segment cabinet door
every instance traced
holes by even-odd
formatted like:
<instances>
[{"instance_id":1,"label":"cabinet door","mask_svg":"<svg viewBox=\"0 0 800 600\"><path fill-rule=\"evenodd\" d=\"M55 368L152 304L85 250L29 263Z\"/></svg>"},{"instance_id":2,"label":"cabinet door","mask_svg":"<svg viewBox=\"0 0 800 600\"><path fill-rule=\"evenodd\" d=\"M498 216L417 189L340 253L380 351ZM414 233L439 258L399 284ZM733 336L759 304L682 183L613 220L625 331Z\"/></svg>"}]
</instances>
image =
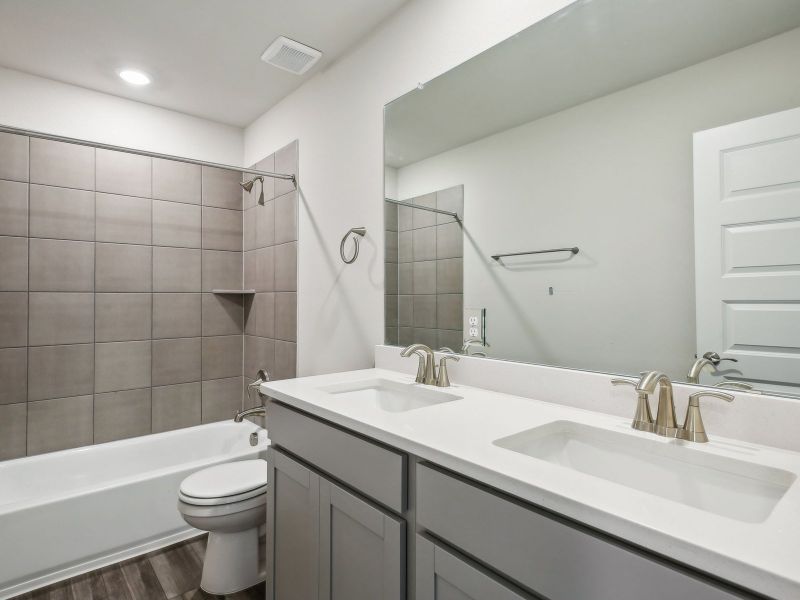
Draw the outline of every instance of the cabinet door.
<instances>
[{"instance_id":1,"label":"cabinet door","mask_svg":"<svg viewBox=\"0 0 800 600\"><path fill-rule=\"evenodd\" d=\"M388 514L324 478L320 479L320 600L402 600L405 596L405 527L403 521Z\"/></svg>"},{"instance_id":2,"label":"cabinet door","mask_svg":"<svg viewBox=\"0 0 800 600\"><path fill-rule=\"evenodd\" d=\"M269 453L269 480L267 514L267 599L272 600L318 600L319 558L319 476L295 461L277 451L271 449Z\"/></svg>"},{"instance_id":3,"label":"cabinet door","mask_svg":"<svg viewBox=\"0 0 800 600\"><path fill-rule=\"evenodd\" d=\"M505 586L478 568L462 560L446 550L423 537L416 535L416 600L530 600L530 596L520 594Z\"/></svg>"}]
</instances>

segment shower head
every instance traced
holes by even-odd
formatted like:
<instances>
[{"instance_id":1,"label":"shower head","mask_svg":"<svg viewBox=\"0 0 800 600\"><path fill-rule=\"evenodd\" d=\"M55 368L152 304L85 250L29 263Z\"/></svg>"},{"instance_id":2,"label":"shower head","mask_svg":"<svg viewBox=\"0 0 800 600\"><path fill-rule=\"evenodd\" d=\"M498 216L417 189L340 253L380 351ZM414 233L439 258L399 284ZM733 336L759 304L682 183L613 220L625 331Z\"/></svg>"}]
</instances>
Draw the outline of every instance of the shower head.
<instances>
[{"instance_id":1,"label":"shower head","mask_svg":"<svg viewBox=\"0 0 800 600\"><path fill-rule=\"evenodd\" d=\"M263 176L257 176L245 182L241 182L240 185L244 191L250 193L256 181L260 181L263 185Z\"/></svg>"}]
</instances>

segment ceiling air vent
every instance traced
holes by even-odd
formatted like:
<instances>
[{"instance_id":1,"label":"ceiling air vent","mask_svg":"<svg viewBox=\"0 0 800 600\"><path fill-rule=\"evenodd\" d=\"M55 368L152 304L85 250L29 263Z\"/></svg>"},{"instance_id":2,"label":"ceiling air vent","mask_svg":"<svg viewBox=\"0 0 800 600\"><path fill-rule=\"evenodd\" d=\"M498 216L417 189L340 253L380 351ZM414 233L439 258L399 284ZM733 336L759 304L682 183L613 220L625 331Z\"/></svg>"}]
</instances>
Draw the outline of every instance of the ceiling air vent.
<instances>
[{"instance_id":1,"label":"ceiling air vent","mask_svg":"<svg viewBox=\"0 0 800 600\"><path fill-rule=\"evenodd\" d=\"M264 62L284 70L300 75L308 71L319 59L322 55L322 52L288 38L281 36L276 39L264 52L261 57Z\"/></svg>"}]
</instances>

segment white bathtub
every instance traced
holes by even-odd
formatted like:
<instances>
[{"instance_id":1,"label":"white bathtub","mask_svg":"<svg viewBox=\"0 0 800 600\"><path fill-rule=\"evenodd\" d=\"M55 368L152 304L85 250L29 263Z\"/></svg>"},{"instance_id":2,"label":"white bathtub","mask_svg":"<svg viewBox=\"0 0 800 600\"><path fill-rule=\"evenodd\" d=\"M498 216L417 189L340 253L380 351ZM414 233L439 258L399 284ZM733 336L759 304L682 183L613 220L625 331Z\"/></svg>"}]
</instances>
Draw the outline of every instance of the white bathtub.
<instances>
[{"instance_id":1,"label":"white bathtub","mask_svg":"<svg viewBox=\"0 0 800 600\"><path fill-rule=\"evenodd\" d=\"M239 424L227 421L108 443L0 462L0 600L191 537L199 533L184 522L176 507L178 486L188 474L210 465L249 458L264 457L269 442L266 431L247 421ZM258 430L259 444L254 447L249 445L249 434Z\"/></svg>"}]
</instances>

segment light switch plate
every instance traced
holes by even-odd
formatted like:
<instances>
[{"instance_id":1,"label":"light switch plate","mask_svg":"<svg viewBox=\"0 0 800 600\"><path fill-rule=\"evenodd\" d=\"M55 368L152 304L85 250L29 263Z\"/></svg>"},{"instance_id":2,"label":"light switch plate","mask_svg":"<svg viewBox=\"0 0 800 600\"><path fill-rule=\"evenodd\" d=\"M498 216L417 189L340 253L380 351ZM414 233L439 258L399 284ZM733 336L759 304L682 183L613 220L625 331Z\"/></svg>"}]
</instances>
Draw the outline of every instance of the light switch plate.
<instances>
[{"instance_id":1,"label":"light switch plate","mask_svg":"<svg viewBox=\"0 0 800 600\"><path fill-rule=\"evenodd\" d=\"M464 308L464 318L463 329L464 339L472 339L479 340L482 345L486 344L486 308Z\"/></svg>"}]
</instances>

